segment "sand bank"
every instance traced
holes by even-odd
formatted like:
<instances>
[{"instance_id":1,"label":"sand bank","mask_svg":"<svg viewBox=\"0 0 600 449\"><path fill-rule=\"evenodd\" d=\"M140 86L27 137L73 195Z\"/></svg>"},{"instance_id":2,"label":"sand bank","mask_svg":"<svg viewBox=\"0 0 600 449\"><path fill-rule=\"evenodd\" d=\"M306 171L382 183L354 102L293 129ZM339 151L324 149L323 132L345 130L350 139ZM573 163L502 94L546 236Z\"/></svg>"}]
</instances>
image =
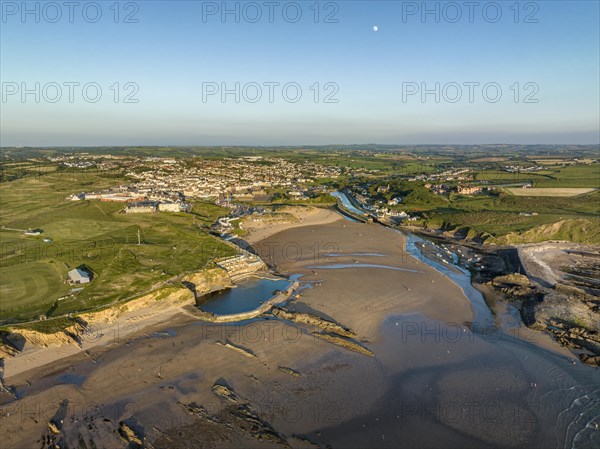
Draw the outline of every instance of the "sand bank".
<instances>
[{"instance_id":1,"label":"sand bank","mask_svg":"<svg viewBox=\"0 0 600 449\"><path fill-rule=\"evenodd\" d=\"M375 224L362 224L340 219L326 224L289 229L273 235L254 245L258 253L266 260L272 261L281 272L288 273L303 273L302 281L317 281L323 284L316 288L305 290L300 302L305 306L316 309L343 322L368 339L376 338L379 326L387 314L419 312L431 318L462 323L474 319L470 304L460 288L434 269L407 254L404 237L399 233ZM357 268L350 267L342 269L318 269L319 265L332 265L355 264ZM360 267L362 264L383 265L407 271ZM368 254L378 254L376 258Z\"/></svg>"},{"instance_id":2,"label":"sand bank","mask_svg":"<svg viewBox=\"0 0 600 449\"><path fill-rule=\"evenodd\" d=\"M290 206L278 210L277 214L269 215L262 217L253 216L243 221L243 228L249 232L243 239L251 244L255 243L277 233L289 229L306 226L327 224L341 219L340 215L333 211L326 209L311 207ZM279 218L278 214L282 215Z\"/></svg>"}]
</instances>

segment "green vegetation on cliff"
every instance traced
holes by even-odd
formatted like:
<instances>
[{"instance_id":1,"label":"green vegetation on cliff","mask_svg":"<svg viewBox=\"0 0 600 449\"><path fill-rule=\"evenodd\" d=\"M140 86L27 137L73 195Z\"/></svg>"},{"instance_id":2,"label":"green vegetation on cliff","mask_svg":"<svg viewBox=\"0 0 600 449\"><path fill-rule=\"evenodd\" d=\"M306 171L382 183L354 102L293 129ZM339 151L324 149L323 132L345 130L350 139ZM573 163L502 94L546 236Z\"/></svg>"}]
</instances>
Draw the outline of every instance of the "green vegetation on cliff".
<instances>
[{"instance_id":1,"label":"green vegetation on cliff","mask_svg":"<svg viewBox=\"0 0 600 449\"><path fill-rule=\"evenodd\" d=\"M487 243L507 244L536 243L551 240L569 241L586 244L600 245L600 218L594 218L592 219L576 219L564 220L554 223L537 226L521 233L512 232L507 234L490 239Z\"/></svg>"}]
</instances>

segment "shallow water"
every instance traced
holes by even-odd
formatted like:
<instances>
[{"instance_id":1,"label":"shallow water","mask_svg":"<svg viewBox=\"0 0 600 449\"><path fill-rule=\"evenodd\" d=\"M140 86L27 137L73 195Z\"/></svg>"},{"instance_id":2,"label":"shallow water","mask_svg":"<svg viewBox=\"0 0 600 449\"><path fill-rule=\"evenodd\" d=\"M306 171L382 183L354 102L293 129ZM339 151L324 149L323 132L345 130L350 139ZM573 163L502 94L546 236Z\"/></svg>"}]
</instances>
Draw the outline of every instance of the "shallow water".
<instances>
[{"instance_id":1,"label":"shallow water","mask_svg":"<svg viewBox=\"0 0 600 449\"><path fill-rule=\"evenodd\" d=\"M71 374L67 373L60 375L57 379L57 383L62 384L73 384L79 386L81 386L86 379L86 376L75 374Z\"/></svg>"},{"instance_id":2,"label":"shallow water","mask_svg":"<svg viewBox=\"0 0 600 449\"><path fill-rule=\"evenodd\" d=\"M581 364L573 365L568 358L500 332L487 335L473 332L469 327L429 320L418 313L388 317L382 324L382 340L372 347L379 362L385 369L380 378L373 378L368 381L390 385L375 407L367 413L320 430L314 437L325 441L333 447L440 448L458 447L467 448L498 447L577 448L600 447L600 433L596 427L599 423L600 392L598 370Z\"/></svg>"},{"instance_id":3,"label":"shallow water","mask_svg":"<svg viewBox=\"0 0 600 449\"><path fill-rule=\"evenodd\" d=\"M407 253L425 263L450 279L461 288L471 303L475 316L474 323L482 328L485 328L494 325L494 318L481 293L472 286L470 272L456 263L458 259L453 257L453 262L442 263L427 256L418 245L425 243L435 245L435 244L413 234L404 234L406 237L406 249Z\"/></svg>"}]
</instances>

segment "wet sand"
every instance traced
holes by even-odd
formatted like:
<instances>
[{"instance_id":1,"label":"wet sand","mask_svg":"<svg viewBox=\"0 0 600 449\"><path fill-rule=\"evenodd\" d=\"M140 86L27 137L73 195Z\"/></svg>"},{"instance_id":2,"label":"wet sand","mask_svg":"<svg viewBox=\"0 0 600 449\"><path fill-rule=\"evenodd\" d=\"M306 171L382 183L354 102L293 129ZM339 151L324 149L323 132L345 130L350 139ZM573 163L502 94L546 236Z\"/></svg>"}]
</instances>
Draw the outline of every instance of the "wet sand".
<instances>
[{"instance_id":1,"label":"wet sand","mask_svg":"<svg viewBox=\"0 0 600 449\"><path fill-rule=\"evenodd\" d=\"M297 206L293 207L286 207L280 211L290 215L291 220L287 220L280 222L272 222L268 220L268 215L264 221L254 221L247 219L243 221L243 226L248 232L244 239L252 244L260 241L279 232L299 227L320 225L330 223L338 220L340 215L330 210L314 207L304 207ZM253 220L257 217L251 217ZM260 216L258 219L263 220Z\"/></svg>"},{"instance_id":2,"label":"wet sand","mask_svg":"<svg viewBox=\"0 0 600 449\"><path fill-rule=\"evenodd\" d=\"M39 436L48 433L48 421L56 418L62 402L67 400L67 412L58 415L63 422L59 437L71 446L92 439L98 447L123 447L117 431L122 420L155 447L282 447L279 443L243 431L244 422L227 411L243 403L294 447L329 446L338 447L570 447L577 438L580 447L593 447L599 435L593 428L594 413L589 410L598 403L598 370L572 363L565 357L503 334L480 335L470 330L474 310L460 288L429 266L406 255L402 235L377 225L355 223L339 218L328 223L290 228L254 244L255 249L281 272L304 275L300 280L314 284L285 307L335 321L355 331L357 341L376 355L370 358L312 336L308 327L273 317L234 324L211 324L194 321L190 315L179 314L153 328L170 332L127 335L125 339L8 379L21 399L14 401L3 395L1 437L5 448L39 447ZM214 383L225 384L238 396L235 404L213 393ZM203 406L209 418L189 414L182 404ZM361 264L377 264L411 271L353 266ZM349 268L323 269L322 265L347 264Z\"/></svg>"},{"instance_id":3,"label":"wet sand","mask_svg":"<svg viewBox=\"0 0 600 449\"><path fill-rule=\"evenodd\" d=\"M304 227L283 231L261 241L253 247L265 261L272 263L281 271L288 273L303 273L302 281L315 281L323 283L315 289L305 290L300 302L351 327L360 335L370 340L378 339L379 326L385 316L391 313L419 312L431 318L461 323L472 320L473 316L470 304L460 288L428 265L408 255L405 250L405 239L398 232L373 224L354 223L340 218L334 222L316 227ZM408 271L400 271L391 269L352 267L360 264L382 265ZM337 269L318 268L341 264L351 265L347 268Z\"/></svg>"}]
</instances>

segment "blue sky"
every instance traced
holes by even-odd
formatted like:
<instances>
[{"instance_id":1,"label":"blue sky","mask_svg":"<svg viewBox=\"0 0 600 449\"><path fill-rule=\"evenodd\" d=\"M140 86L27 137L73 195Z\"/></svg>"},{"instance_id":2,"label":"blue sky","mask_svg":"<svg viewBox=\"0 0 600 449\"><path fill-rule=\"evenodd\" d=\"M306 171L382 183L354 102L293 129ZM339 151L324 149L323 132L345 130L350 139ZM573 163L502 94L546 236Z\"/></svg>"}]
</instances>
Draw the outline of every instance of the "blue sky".
<instances>
[{"instance_id":1,"label":"blue sky","mask_svg":"<svg viewBox=\"0 0 600 449\"><path fill-rule=\"evenodd\" d=\"M268 2L227 2L227 8L241 12L222 17L223 2L148 2L98 2L102 16L93 24L97 10L87 2L76 2L71 24L68 7L62 2L29 2L26 8L35 12L22 16L22 2L2 2L0 73L2 82L1 145L276 145L348 143L599 143L599 86L599 1L567 1L515 2L477 2L470 21L466 2L426 2L426 8L440 13L422 16L423 2L377 1L319 2L317 20L313 1L275 2L271 23ZM239 102L233 93L221 97L222 87L235 92L239 82ZM92 102L98 86L102 90L97 102ZM263 97L253 103L259 85ZM296 23L292 22L298 10L303 14ZM269 101L269 86L272 82L273 101ZM422 87L433 92L422 98ZM263 17L251 23L259 9ZM125 23L129 13L137 23ZM128 93L137 103L124 101ZM302 96L292 103L299 87ZM471 82L473 101L469 102L469 86ZM458 10L463 16L452 23ZM69 102L69 82L74 96ZM209 88L220 90L210 96ZM22 95L24 88L34 93Z\"/></svg>"}]
</instances>

